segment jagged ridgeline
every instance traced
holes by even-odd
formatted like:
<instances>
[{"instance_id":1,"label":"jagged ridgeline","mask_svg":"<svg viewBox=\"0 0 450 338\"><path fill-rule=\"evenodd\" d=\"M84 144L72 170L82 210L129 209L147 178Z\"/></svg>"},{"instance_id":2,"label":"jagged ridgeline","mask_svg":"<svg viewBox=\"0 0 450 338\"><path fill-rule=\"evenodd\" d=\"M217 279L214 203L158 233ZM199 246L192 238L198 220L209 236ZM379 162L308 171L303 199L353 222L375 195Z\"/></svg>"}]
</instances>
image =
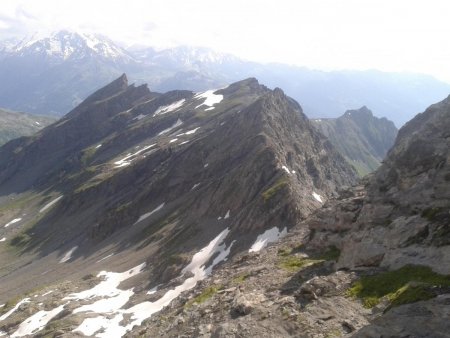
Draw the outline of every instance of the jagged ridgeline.
<instances>
[{"instance_id":1,"label":"jagged ridgeline","mask_svg":"<svg viewBox=\"0 0 450 338\"><path fill-rule=\"evenodd\" d=\"M324 136L313 127L298 103L284 94L281 89L270 90L252 78L238 82L224 88L198 93L187 91L173 91L162 94L150 91L146 86L128 85L127 77L123 75L88 98L60 120L31 137L14 140L0 148L0 219L6 226L1 231L0 258L6 264L0 275L0 302L18 297L16 302L8 303L4 310L5 315L34 288L45 290L34 299L23 301L30 313L46 314L46 320L27 322L24 311L8 315L7 327L0 328L19 337L43 329L52 316L60 315L55 325L91 336L107 324L109 332L122 335L168 304L183 291L190 289L209 274L214 266L242 252L258 251L304 219L329 199L337 196L337 189L356 183L356 172ZM88 288L100 282L95 277L100 270L126 272L122 274L101 273L110 291L99 294ZM51 291L56 300L67 299L51 309L51 315L41 312L46 293ZM116 289L120 283L131 278L126 284L140 287L133 289ZM84 304L98 314L97 321L90 319ZM88 298L100 296L106 309ZM83 289L89 289L87 293L70 294Z\"/></svg>"},{"instance_id":2,"label":"jagged ridgeline","mask_svg":"<svg viewBox=\"0 0 450 338\"><path fill-rule=\"evenodd\" d=\"M388 152L393 145L398 132L393 122L385 118L376 118L367 107L363 107L357 110L350 110L340 117L335 119L330 118L326 119L313 119L312 122L332 143L337 149L356 170L360 176L364 176L378 168Z\"/></svg>"}]
</instances>

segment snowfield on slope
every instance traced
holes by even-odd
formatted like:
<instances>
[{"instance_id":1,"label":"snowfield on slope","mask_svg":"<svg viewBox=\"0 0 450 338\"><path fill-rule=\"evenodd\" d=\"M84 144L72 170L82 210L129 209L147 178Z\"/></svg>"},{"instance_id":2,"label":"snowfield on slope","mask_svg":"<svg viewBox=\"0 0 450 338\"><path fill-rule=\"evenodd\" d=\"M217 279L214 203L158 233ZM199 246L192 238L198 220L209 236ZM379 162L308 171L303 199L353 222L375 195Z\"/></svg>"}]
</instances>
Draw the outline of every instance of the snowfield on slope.
<instances>
[{"instance_id":1,"label":"snowfield on slope","mask_svg":"<svg viewBox=\"0 0 450 338\"><path fill-rule=\"evenodd\" d=\"M287 233L287 229L285 228L281 231L276 227L270 229L265 231L265 232L258 236L256 240L249 250L249 252L258 252L264 248L270 243L275 242L286 235Z\"/></svg>"},{"instance_id":2,"label":"snowfield on slope","mask_svg":"<svg viewBox=\"0 0 450 338\"><path fill-rule=\"evenodd\" d=\"M223 99L223 95L217 94L214 93L218 90L217 89L215 90L210 90L200 93L196 94L193 99L205 99L205 101L201 104L195 107L196 109L204 105L208 106L210 108L205 109L205 111L214 109L214 105L221 102Z\"/></svg>"},{"instance_id":3,"label":"snowfield on slope","mask_svg":"<svg viewBox=\"0 0 450 338\"><path fill-rule=\"evenodd\" d=\"M104 278L101 282L90 289L70 294L62 299L64 303L48 311L38 311L22 322L11 337L22 337L28 335L35 334L46 326L48 322L64 310L69 303L81 301L82 305L74 309L72 313L78 315L83 313L87 315L81 324L72 331L89 336L115 338L121 337L157 312L161 310L169 304L183 292L194 288L198 282L209 276L216 265L227 259L234 241L227 246L224 242L230 230L227 228L210 241L209 244L193 255L191 262L182 270L182 275L188 276L181 285L169 290L156 301L145 301L137 304L127 309L123 308L135 293L133 288L123 290L118 287L121 283L141 273L147 264L143 263L133 268L121 273L102 271L96 276ZM25 298L12 309L2 316L0 320L6 319L24 303L30 302L30 298ZM204 266L212 257L216 257L208 267ZM145 294L150 295L155 292L148 292ZM157 291L154 287L151 291Z\"/></svg>"},{"instance_id":4,"label":"snowfield on slope","mask_svg":"<svg viewBox=\"0 0 450 338\"><path fill-rule=\"evenodd\" d=\"M162 106L157 109L154 114L154 116L163 115L177 110L182 107L185 102L185 99L183 99L166 106Z\"/></svg>"},{"instance_id":5,"label":"snowfield on slope","mask_svg":"<svg viewBox=\"0 0 450 338\"><path fill-rule=\"evenodd\" d=\"M134 156L135 157L147 150L155 146L157 144L153 144L146 146L139 150L134 153L128 153L125 157L118 161L114 162L115 168L118 168L129 165L134 160Z\"/></svg>"}]
</instances>

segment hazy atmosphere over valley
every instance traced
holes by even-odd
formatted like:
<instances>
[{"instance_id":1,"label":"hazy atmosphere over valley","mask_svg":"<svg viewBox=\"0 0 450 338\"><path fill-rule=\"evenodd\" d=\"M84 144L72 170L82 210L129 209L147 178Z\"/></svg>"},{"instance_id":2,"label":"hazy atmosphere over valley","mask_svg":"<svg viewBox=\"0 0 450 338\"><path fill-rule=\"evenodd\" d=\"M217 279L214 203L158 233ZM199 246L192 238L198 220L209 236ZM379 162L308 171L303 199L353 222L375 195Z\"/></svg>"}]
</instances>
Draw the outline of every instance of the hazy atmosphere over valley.
<instances>
[{"instance_id":1,"label":"hazy atmosphere over valley","mask_svg":"<svg viewBox=\"0 0 450 338\"><path fill-rule=\"evenodd\" d=\"M446 43L450 32L450 3L443 0L418 1L354 0L247 1L115 0L3 0L0 9L0 337L384 337L450 337L450 45Z\"/></svg>"}]
</instances>

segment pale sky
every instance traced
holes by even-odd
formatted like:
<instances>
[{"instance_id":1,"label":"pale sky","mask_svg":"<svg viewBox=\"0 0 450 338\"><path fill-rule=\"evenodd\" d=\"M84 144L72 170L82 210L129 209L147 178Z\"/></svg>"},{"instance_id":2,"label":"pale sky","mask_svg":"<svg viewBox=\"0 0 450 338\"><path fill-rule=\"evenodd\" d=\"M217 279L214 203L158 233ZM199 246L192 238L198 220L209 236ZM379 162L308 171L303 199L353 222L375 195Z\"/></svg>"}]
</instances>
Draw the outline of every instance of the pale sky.
<instances>
[{"instance_id":1,"label":"pale sky","mask_svg":"<svg viewBox=\"0 0 450 338\"><path fill-rule=\"evenodd\" d=\"M229 52L243 58L263 62L279 62L319 69L377 69L387 71L409 71L430 74L450 83L450 0L275 0L127 0L1 0L0 13L0 39L38 32L52 32L63 28L104 34L127 45L136 44L148 45L162 48L183 45L203 46L224 52Z\"/></svg>"}]
</instances>

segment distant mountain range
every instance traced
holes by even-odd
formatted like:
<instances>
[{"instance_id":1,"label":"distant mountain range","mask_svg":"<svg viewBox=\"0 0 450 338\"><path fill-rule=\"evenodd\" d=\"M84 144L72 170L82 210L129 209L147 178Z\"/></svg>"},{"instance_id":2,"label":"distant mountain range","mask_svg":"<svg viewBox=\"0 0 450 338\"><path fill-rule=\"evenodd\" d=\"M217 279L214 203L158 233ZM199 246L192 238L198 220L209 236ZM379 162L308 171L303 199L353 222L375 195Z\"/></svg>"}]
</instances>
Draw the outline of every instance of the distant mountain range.
<instances>
[{"instance_id":1,"label":"distant mountain range","mask_svg":"<svg viewBox=\"0 0 450 338\"><path fill-rule=\"evenodd\" d=\"M327 72L280 64L262 64L243 60L228 54L218 53L206 48L180 47L158 51L152 48L135 48L125 49L106 37L97 35L62 31L41 39L32 38L19 41L0 41L0 76L3 80L0 84L0 105L11 109L43 114L63 115L77 105L91 92L125 72L129 74L130 80L137 83L148 83L152 90L163 92L176 89L184 89L198 91L220 87L247 77L255 77L270 87L280 87L301 104L309 117L337 117L344 111L365 105L371 107L376 115L388 117L398 126L402 125L416 113L425 109L428 105L445 97L450 93L450 85L426 75L401 73L386 73L378 71L337 71Z\"/></svg>"},{"instance_id":2,"label":"distant mountain range","mask_svg":"<svg viewBox=\"0 0 450 338\"><path fill-rule=\"evenodd\" d=\"M56 121L56 117L50 117L39 115L35 115L24 113L5 110L0 108L0 146L8 141L21 136L29 136L35 133L46 126Z\"/></svg>"},{"instance_id":3,"label":"distant mountain range","mask_svg":"<svg viewBox=\"0 0 450 338\"><path fill-rule=\"evenodd\" d=\"M320 119L313 119L312 122L332 143L358 172L361 177L373 171L378 168L389 150L394 144L398 131L393 122L386 119L374 117L372 112L365 106L357 110L349 110L342 116L338 118Z\"/></svg>"}]
</instances>

